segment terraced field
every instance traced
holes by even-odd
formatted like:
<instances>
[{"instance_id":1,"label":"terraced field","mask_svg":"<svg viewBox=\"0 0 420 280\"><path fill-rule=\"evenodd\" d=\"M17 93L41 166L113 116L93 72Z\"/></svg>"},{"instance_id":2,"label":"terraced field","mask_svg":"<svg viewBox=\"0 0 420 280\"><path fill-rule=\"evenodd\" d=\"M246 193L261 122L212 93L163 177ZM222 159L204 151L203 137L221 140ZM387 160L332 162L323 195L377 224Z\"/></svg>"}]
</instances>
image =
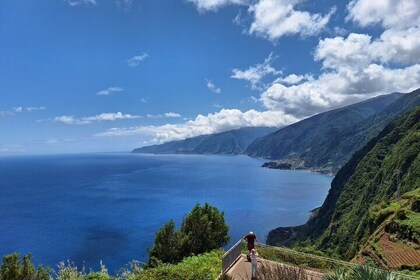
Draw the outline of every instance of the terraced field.
<instances>
[{"instance_id":1,"label":"terraced field","mask_svg":"<svg viewBox=\"0 0 420 280\"><path fill-rule=\"evenodd\" d=\"M395 242L390 240L390 236L388 233L384 233L378 242L379 247L381 252L387 261L387 266L392 269L397 269L401 267L401 265L412 265L412 266L420 264L420 249L416 249L408 245L401 242Z\"/></svg>"}]
</instances>

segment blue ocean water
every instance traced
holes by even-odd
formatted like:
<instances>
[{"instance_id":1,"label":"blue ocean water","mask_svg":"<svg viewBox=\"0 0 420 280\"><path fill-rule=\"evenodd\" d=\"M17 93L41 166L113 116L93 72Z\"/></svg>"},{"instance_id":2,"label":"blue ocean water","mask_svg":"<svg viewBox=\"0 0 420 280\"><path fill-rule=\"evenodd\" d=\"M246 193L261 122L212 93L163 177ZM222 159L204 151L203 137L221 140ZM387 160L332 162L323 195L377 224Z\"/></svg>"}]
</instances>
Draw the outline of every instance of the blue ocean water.
<instances>
[{"instance_id":1,"label":"blue ocean water","mask_svg":"<svg viewBox=\"0 0 420 280\"><path fill-rule=\"evenodd\" d=\"M304 171L286 171L261 168L262 161L243 156L161 155L128 154L101 154L7 157L0 158L0 255L16 252L23 254L31 252L37 261L55 268L60 261L71 260L80 265L84 263L87 268L98 269L100 259L113 272L133 260L147 261L146 248L152 246L155 232L172 217L178 226L184 217L196 203L208 202L224 211L233 243L252 229L263 242L269 231L276 227L302 224L307 220L310 210L321 205L328 192L331 180L330 176Z\"/></svg>"}]
</instances>

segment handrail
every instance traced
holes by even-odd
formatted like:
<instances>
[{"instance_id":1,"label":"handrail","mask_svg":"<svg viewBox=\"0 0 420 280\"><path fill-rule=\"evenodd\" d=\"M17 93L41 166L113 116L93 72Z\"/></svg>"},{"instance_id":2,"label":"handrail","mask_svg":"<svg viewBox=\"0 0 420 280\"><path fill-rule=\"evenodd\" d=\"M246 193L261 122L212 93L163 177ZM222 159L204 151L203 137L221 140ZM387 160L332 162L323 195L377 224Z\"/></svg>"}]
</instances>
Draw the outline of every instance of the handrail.
<instances>
[{"instance_id":1,"label":"handrail","mask_svg":"<svg viewBox=\"0 0 420 280\"><path fill-rule=\"evenodd\" d=\"M356 267L362 266L359 264L353 263L322 256L296 251L290 248L274 246L261 243L258 243L257 247L258 246L270 248L281 251L284 251L288 253L305 257L315 259L326 261L335 264L343 266ZM228 271L232 266L239 258L241 256L242 248L242 238L232 246L222 257L222 274ZM402 279L413 280L419 280L420 278L413 276L394 271L391 271L394 275L401 277ZM378 270L389 272L389 271L378 268L374 268Z\"/></svg>"},{"instance_id":2,"label":"handrail","mask_svg":"<svg viewBox=\"0 0 420 280\"><path fill-rule=\"evenodd\" d=\"M234 244L222 257L222 274L226 272L236 261L240 258L242 250L242 240L240 240Z\"/></svg>"}]
</instances>

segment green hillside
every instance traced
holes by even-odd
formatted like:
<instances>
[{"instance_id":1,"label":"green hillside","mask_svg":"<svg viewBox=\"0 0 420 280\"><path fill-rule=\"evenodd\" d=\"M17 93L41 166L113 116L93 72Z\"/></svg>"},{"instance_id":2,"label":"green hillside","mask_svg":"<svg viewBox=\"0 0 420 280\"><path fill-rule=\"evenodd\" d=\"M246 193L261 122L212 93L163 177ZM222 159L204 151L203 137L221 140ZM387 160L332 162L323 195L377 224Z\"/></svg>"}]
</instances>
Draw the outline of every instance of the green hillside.
<instances>
[{"instance_id":1,"label":"green hillside","mask_svg":"<svg viewBox=\"0 0 420 280\"><path fill-rule=\"evenodd\" d=\"M397 93L374 98L342 108L316 115L281 129L271 134L256 140L246 149L246 155L274 159L285 159L304 167L322 171L335 172L349 160L352 154L374 137L396 116L420 104L420 90L415 91L404 95Z\"/></svg>"},{"instance_id":2,"label":"green hillside","mask_svg":"<svg viewBox=\"0 0 420 280\"><path fill-rule=\"evenodd\" d=\"M419 214L420 192L420 105L409 113L392 122L364 147L355 153L348 162L339 170L332 183L328 196L313 218L305 225L293 228L279 228L269 233L268 240L270 244L279 244L285 242L294 246L309 246L333 256L349 260L356 257L363 261L365 257L371 257L376 254L366 254L369 244L385 248L372 259L381 265L391 267L390 263L395 263L390 254L394 257L398 257L398 247L402 253L412 254L400 262L399 268L414 266L420 262L419 246L420 232ZM396 249L391 252L385 249L391 247ZM381 251L380 247L377 252Z\"/></svg>"}]
</instances>

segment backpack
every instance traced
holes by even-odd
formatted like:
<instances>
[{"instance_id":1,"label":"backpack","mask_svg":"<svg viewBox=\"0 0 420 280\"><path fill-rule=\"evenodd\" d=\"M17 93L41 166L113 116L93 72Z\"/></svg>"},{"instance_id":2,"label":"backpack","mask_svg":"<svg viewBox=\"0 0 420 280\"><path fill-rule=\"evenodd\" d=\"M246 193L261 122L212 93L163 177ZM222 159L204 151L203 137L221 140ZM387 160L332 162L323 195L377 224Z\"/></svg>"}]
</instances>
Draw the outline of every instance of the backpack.
<instances>
[{"instance_id":1,"label":"backpack","mask_svg":"<svg viewBox=\"0 0 420 280\"><path fill-rule=\"evenodd\" d=\"M251 262L251 258L249 254L245 255L247 256L247 261L250 262Z\"/></svg>"}]
</instances>

